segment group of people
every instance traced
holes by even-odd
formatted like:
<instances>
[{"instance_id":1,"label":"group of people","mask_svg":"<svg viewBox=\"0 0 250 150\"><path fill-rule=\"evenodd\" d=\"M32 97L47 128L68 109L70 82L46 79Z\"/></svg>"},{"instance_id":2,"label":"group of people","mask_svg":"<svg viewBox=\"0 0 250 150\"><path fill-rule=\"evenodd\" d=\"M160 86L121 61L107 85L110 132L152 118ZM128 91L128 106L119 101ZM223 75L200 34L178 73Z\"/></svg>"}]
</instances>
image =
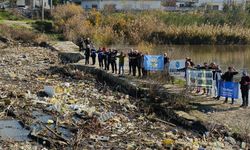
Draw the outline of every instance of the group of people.
<instances>
[{"instance_id":1,"label":"group of people","mask_svg":"<svg viewBox=\"0 0 250 150\"><path fill-rule=\"evenodd\" d=\"M219 92L219 87L220 81L231 82L235 81L234 80L234 76L238 74L239 73L234 67L230 66L229 65L228 70L224 73L222 73L220 66L213 62L209 64L205 62L203 65L197 64L199 65L195 65L193 61L188 57L186 58L185 67L187 69L208 70L212 70L213 74L213 80L215 81L216 95L218 96L214 97L214 98L218 100L220 99ZM244 71L243 70L242 75L240 82L239 81L242 97L242 103L241 107L247 107L248 105L248 98L250 83L250 77L248 76L246 71ZM203 89L205 94L211 94L211 88L208 88L204 87ZM195 92L199 93L201 89L201 87L197 87L197 91ZM226 103L228 102L228 98L226 96L224 103ZM234 104L234 98L232 98L231 104Z\"/></svg>"},{"instance_id":2,"label":"group of people","mask_svg":"<svg viewBox=\"0 0 250 150\"><path fill-rule=\"evenodd\" d=\"M125 57L128 57L128 61L129 73L127 74L135 76L137 75L140 77L146 77L149 71L144 68L144 55L147 55L147 53L143 53L136 50L130 49L126 55L123 51L119 51L116 49L108 49L104 47L96 50L89 38L86 38L84 41L81 37L78 42L80 51L84 51L85 59L85 64L88 65L90 57L92 58L92 65L96 65L96 57L97 57L100 69L109 70L111 65L112 73L117 73L124 76L124 69ZM213 74L213 80L215 80L216 88L216 95L215 99L220 100L219 91L219 84L221 80L228 82L233 82L233 77L239 73L235 68L230 66L227 70L223 75L219 65L213 62L209 64L205 62L202 66L201 64L195 65L191 58L187 57L185 63L185 69L208 70L212 70ZM248 106L248 97L250 82L250 78L244 70L240 83L239 81L242 97L243 102L241 106L244 107ZM204 94L211 94L211 88L207 87L197 87L196 93L200 93L202 89ZM170 60L166 52L164 55L164 69L167 73ZM224 104L228 102L228 98L225 98ZM234 99L232 98L231 104L234 104ZM117 68L117 58L118 60L118 71Z\"/></svg>"},{"instance_id":3,"label":"group of people","mask_svg":"<svg viewBox=\"0 0 250 150\"><path fill-rule=\"evenodd\" d=\"M92 58L92 65L96 65L96 57L97 57L100 69L103 69L109 71L111 65L112 73L113 73L117 74L117 67L118 69L118 74L122 75L124 75L124 69L125 57L128 57L129 69L129 75L133 75L134 76L138 75L140 77L146 77L148 73L148 72L144 67L144 55L147 55L147 53L143 54L145 53L140 52L137 50L130 49L126 55L123 51L119 51L116 49L109 49L104 47L97 50L95 48L89 38L86 38L84 41L81 37L78 42L79 48L79 50L84 52L85 60L85 65L86 65L90 64L89 59ZM169 59L166 52L165 52L164 57L164 64L166 67L169 63ZM118 68L117 65L117 58L118 60Z\"/></svg>"}]
</instances>

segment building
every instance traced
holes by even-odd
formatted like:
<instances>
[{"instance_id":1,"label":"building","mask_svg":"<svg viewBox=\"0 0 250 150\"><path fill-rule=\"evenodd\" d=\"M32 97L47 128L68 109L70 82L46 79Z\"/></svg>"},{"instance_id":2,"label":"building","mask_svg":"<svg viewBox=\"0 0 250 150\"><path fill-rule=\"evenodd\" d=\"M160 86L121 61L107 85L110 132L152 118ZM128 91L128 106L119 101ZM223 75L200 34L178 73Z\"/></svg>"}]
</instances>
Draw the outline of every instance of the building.
<instances>
[{"instance_id":1,"label":"building","mask_svg":"<svg viewBox=\"0 0 250 150\"><path fill-rule=\"evenodd\" d=\"M171 11L185 11L201 9L204 10L217 10L222 11L225 5L225 4L230 6L231 5L239 5L243 7L243 8L249 4L250 0L176 0L175 5L175 7L173 1L174 0L165 0L164 2L168 4L173 4L169 6L167 5L164 10Z\"/></svg>"},{"instance_id":2,"label":"building","mask_svg":"<svg viewBox=\"0 0 250 150\"><path fill-rule=\"evenodd\" d=\"M246 0L198 0L200 1L196 4L198 7L202 7L201 6L205 8L207 10L223 10L223 8L225 4L228 5L240 5L245 6L246 2Z\"/></svg>"},{"instance_id":3,"label":"building","mask_svg":"<svg viewBox=\"0 0 250 150\"><path fill-rule=\"evenodd\" d=\"M186 8L184 7L189 8L195 7L195 4L198 3L198 0L177 0L176 2L176 6L180 8L183 8L181 7Z\"/></svg>"},{"instance_id":4,"label":"building","mask_svg":"<svg viewBox=\"0 0 250 150\"><path fill-rule=\"evenodd\" d=\"M44 2L44 8L46 9L50 9L50 0L18 0L16 2L17 7L28 8L34 9L37 8L41 8L42 6L42 1Z\"/></svg>"},{"instance_id":5,"label":"building","mask_svg":"<svg viewBox=\"0 0 250 150\"><path fill-rule=\"evenodd\" d=\"M94 8L97 9L102 10L106 8L112 8L116 10L142 10L157 9L161 9L161 0L82 0L81 5L84 9L90 9Z\"/></svg>"}]
</instances>

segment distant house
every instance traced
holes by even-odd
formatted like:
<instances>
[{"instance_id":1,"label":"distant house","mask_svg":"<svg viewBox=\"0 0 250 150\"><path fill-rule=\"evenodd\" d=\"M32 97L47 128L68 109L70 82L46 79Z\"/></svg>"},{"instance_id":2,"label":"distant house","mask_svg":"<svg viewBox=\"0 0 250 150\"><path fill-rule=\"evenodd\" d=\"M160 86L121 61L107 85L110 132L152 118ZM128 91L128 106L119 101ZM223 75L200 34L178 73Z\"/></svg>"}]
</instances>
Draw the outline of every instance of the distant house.
<instances>
[{"instance_id":1,"label":"distant house","mask_svg":"<svg viewBox=\"0 0 250 150\"><path fill-rule=\"evenodd\" d=\"M33 9L42 7L42 0L17 0L16 3L17 7L28 8ZM44 8L46 9L50 9L50 0L43 0L44 2Z\"/></svg>"},{"instance_id":2,"label":"distant house","mask_svg":"<svg viewBox=\"0 0 250 150\"><path fill-rule=\"evenodd\" d=\"M199 0L199 2L195 5L200 6L206 7L204 8L207 10L223 10L223 8L225 4L230 5L234 4L235 5L240 5L245 6L246 2L246 0Z\"/></svg>"},{"instance_id":3,"label":"distant house","mask_svg":"<svg viewBox=\"0 0 250 150\"><path fill-rule=\"evenodd\" d=\"M90 9L94 8L97 9L102 10L107 7L112 8L116 10L142 10L157 9L161 9L161 0L82 0L81 5L84 9Z\"/></svg>"},{"instance_id":4,"label":"distant house","mask_svg":"<svg viewBox=\"0 0 250 150\"><path fill-rule=\"evenodd\" d=\"M247 6L245 5L249 4L250 0L176 0L175 5L176 6L171 5L171 7L165 7L165 10L174 11L178 11L178 10L182 11L189 10L193 10L201 8L207 10L223 10L223 8L225 4L230 5L235 4L233 5L238 5ZM173 2L173 0L166 0L163 2L168 3Z\"/></svg>"},{"instance_id":5,"label":"distant house","mask_svg":"<svg viewBox=\"0 0 250 150\"><path fill-rule=\"evenodd\" d=\"M198 0L177 0L176 2L176 6L180 8L186 8L184 7L190 8L195 7L195 4L198 3Z\"/></svg>"}]
</instances>

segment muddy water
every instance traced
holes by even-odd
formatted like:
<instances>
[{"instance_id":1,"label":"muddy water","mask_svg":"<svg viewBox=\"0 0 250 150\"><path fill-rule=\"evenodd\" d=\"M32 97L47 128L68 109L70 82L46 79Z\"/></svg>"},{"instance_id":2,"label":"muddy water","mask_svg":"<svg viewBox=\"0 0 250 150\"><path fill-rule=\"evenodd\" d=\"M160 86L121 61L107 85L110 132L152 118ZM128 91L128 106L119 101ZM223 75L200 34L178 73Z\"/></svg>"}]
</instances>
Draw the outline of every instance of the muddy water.
<instances>
[{"instance_id":1,"label":"muddy water","mask_svg":"<svg viewBox=\"0 0 250 150\"><path fill-rule=\"evenodd\" d=\"M245 69L249 71L250 71L250 46L215 46L207 45L209 46L187 45L172 45L174 46L169 46L157 47L157 49L153 52L156 53L161 53L168 52L169 56L173 59L182 59L186 57L188 57L192 58L196 65L197 64L202 64L205 62L212 63L210 62L215 62L220 65L223 70L225 71L228 66L233 66L240 71L240 70Z\"/></svg>"},{"instance_id":2,"label":"muddy water","mask_svg":"<svg viewBox=\"0 0 250 150\"><path fill-rule=\"evenodd\" d=\"M224 45L215 45L217 46L211 45L166 45L164 46L160 46L153 48L155 49L150 52L152 54L163 54L167 52L171 59L184 59L187 57L193 58L192 59L196 65L201 64L201 65L205 62L209 63L214 62L218 64L219 64L223 71L226 71L228 66L234 66L238 71L247 70L250 74L250 45L230 45L232 46ZM128 51L128 49L132 48L136 49L136 47L120 46L116 46L118 47L126 52Z\"/></svg>"}]
</instances>

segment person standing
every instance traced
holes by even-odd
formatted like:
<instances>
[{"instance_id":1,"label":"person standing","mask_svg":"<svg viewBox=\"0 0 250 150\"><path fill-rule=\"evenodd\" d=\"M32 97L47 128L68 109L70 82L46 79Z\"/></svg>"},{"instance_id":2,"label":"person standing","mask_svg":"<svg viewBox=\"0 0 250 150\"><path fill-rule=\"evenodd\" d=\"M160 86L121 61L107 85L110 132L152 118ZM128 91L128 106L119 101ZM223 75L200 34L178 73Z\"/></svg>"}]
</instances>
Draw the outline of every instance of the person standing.
<instances>
[{"instance_id":1,"label":"person standing","mask_svg":"<svg viewBox=\"0 0 250 150\"><path fill-rule=\"evenodd\" d=\"M141 77L141 71L142 73L141 64L142 54L140 51L138 54L137 52L136 59L136 64L138 71L138 77Z\"/></svg>"},{"instance_id":2,"label":"person standing","mask_svg":"<svg viewBox=\"0 0 250 150\"><path fill-rule=\"evenodd\" d=\"M142 54L141 57L141 64L142 72L142 76L143 78L147 77L147 70L145 69L144 62L144 54Z\"/></svg>"},{"instance_id":3,"label":"person standing","mask_svg":"<svg viewBox=\"0 0 250 150\"><path fill-rule=\"evenodd\" d=\"M103 64L103 58L104 54L102 49L100 47L98 51L97 50L98 57L98 61L100 69L103 69L104 65Z\"/></svg>"},{"instance_id":4,"label":"person standing","mask_svg":"<svg viewBox=\"0 0 250 150\"><path fill-rule=\"evenodd\" d=\"M87 45L87 47L85 51L85 65L88 65L89 64L90 50L90 45Z\"/></svg>"},{"instance_id":5,"label":"person standing","mask_svg":"<svg viewBox=\"0 0 250 150\"><path fill-rule=\"evenodd\" d=\"M104 70L107 70L107 63L108 65L107 60L107 51L105 47L104 46L102 50L103 54L103 60L104 66Z\"/></svg>"},{"instance_id":6,"label":"person standing","mask_svg":"<svg viewBox=\"0 0 250 150\"><path fill-rule=\"evenodd\" d=\"M91 51L92 65L95 65L96 59L96 52L95 48L92 48Z\"/></svg>"},{"instance_id":7,"label":"person standing","mask_svg":"<svg viewBox=\"0 0 250 150\"><path fill-rule=\"evenodd\" d=\"M107 60L106 64L107 62L107 67L106 65L107 69L105 70L108 70L108 72L111 64L111 49L109 49L106 53Z\"/></svg>"},{"instance_id":8,"label":"person standing","mask_svg":"<svg viewBox=\"0 0 250 150\"><path fill-rule=\"evenodd\" d=\"M110 55L110 61L112 70L112 74L113 73L117 74L117 63L116 62L117 50L113 49Z\"/></svg>"},{"instance_id":9,"label":"person standing","mask_svg":"<svg viewBox=\"0 0 250 150\"><path fill-rule=\"evenodd\" d=\"M131 49L128 54L129 64L129 76L131 74L132 70L132 57L134 52L133 49Z\"/></svg>"},{"instance_id":10,"label":"person standing","mask_svg":"<svg viewBox=\"0 0 250 150\"><path fill-rule=\"evenodd\" d=\"M120 52L120 55L116 57L120 58L119 59L119 70L118 74L120 75L120 73L123 77L124 73L124 60L126 56L123 52Z\"/></svg>"},{"instance_id":11,"label":"person standing","mask_svg":"<svg viewBox=\"0 0 250 150\"><path fill-rule=\"evenodd\" d=\"M215 86L213 87L215 87L214 90L215 95L213 96L215 96L214 99L219 100L220 96L219 95L219 91L220 85L219 85L221 78L222 71L221 70L219 65L217 65L214 63L215 64L213 68L213 72L212 70L213 74L213 78Z\"/></svg>"},{"instance_id":12,"label":"person standing","mask_svg":"<svg viewBox=\"0 0 250 150\"><path fill-rule=\"evenodd\" d=\"M164 70L167 74L168 72L170 60L167 53L164 53Z\"/></svg>"},{"instance_id":13,"label":"person standing","mask_svg":"<svg viewBox=\"0 0 250 150\"><path fill-rule=\"evenodd\" d=\"M221 79L227 82L233 82L233 78L235 74L236 76L238 73L234 67L228 67L228 71L223 74L221 78L223 78ZM224 103L227 103L228 101L228 97L226 97ZM232 103L230 104L234 104L234 98L232 98Z\"/></svg>"},{"instance_id":14,"label":"person standing","mask_svg":"<svg viewBox=\"0 0 250 150\"><path fill-rule=\"evenodd\" d=\"M242 78L241 76L240 87L242 95L242 101L243 101L241 106L239 107L247 107L248 105L248 98L249 92L250 78L247 74L247 72L243 71L242 75L243 74Z\"/></svg>"},{"instance_id":15,"label":"person standing","mask_svg":"<svg viewBox=\"0 0 250 150\"><path fill-rule=\"evenodd\" d=\"M138 51L136 50L132 53L131 58L131 62L132 68L133 76L136 76L136 71L137 63L137 59Z\"/></svg>"}]
</instances>

